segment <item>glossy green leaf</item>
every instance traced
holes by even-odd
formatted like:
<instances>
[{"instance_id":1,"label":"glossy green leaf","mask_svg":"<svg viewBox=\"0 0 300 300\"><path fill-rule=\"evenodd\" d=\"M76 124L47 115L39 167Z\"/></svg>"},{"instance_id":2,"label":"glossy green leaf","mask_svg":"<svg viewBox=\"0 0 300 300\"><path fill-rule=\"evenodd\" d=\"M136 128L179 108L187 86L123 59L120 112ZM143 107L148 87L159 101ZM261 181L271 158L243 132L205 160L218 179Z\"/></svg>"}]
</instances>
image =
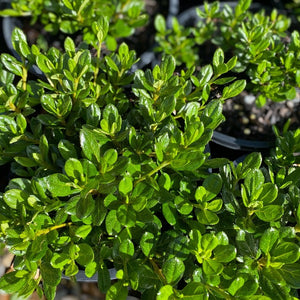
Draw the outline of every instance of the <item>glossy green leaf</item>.
<instances>
[{"instance_id":1,"label":"glossy green leaf","mask_svg":"<svg viewBox=\"0 0 300 300\"><path fill-rule=\"evenodd\" d=\"M167 283L172 285L178 282L182 277L185 270L185 266L183 262L180 259L176 258L171 258L164 263L162 267L162 271L166 279L166 281Z\"/></svg>"},{"instance_id":2,"label":"glossy green leaf","mask_svg":"<svg viewBox=\"0 0 300 300\"><path fill-rule=\"evenodd\" d=\"M105 221L106 230L109 235L113 235L118 233L121 231L122 227L121 223L119 222L117 217L117 213L115 210L111 210L107 215Z\"/></svg>"},{"instance_id":3,"label":"glossy green leaf","mask_svg":"<svg viewBox=\"0 0 300 300\"><path fill-rule=\"evenodd\" d=\"M85 266L91 262L93 261L94 257L94 252L92 248L89 244L85 243L82 243L78 245L79 249L79 255L76 259L77 262L81 265Z\"/></svg>"},{"instance_id":4,"label":"glossy green leaf","mask_svg":"<svg viewBox=\"0 0 300 300\"><path fill-rule=\"evenodd\" d=\"M290 264L295 262L299 259L300 255L300 250L299 246L293 243L289 242L283 242L276 246L271 252L272 261L275 262L280 262Z\"/></svg>"},{"instance_id":5,"label":"glossy green leaf","mask_svg":"<svg viewBox=\"0 0 300 300\"><path fill-rule=\"evenodd\" d=\"M228 289L229 293L234 296L239 289L243 287L244 283L245 282L243 277L237 277L230 285Z\"/></svg>"},{"instance_id":6,"label":"glossy green leaf","mask_svg":"<svg viewBox=\"0 0 300 300\"><path fill-rule=\"evenodd\" d=\"M122 194L126 195L132 191L133 187L133 182L131 177L127 176L126 176L122 178L119 184L119 190Z\"/></svg>"},{"instance_id":7,"label":"glossy green leaf","mask_svg":"<svg viewBox=\"0 0 300 300\"><path fill-rule=\"evenodd\" d=\"M156 299L159 300L175 300L176 298L175 294L174 293L173 289L171 285L164 285L164 286L160 288L159 293L158 291Z\"/></svg>"},{"instance_id":8,"label":"glossy green leaf","mask_svg":"<svg viewBox=\"0 0 300 300\"><path fill-rule=\"evenodd\" d=\"M255 169L250 172L247 175L244 182L245 188L246 188L249 199L251 201L257 198L257 194L262 187L262 186L264 183L264 176L261 170L257 169Z\"/></svg>"},{"instance_id":9,"label":"glossy green leaf","mask_svg":"<svg viewBox=\"0 0 300 300\"><path fill-rule=\"evenodd\" d=\"M22 75L22 67L21 63L18 62L17 59L10 55L5 53L2 53L1 56L1 61L8 71L9 71L16 75L21 77Z\"/></svg>"},{"instance_id":10,"label":"glossy green leaf","mask_svg":"<svg viewBox=\"0 0 300 300\"><path fill-rule=\"evenodd\" d=\"M226 86L223 90L222 99L224 100L230 98L232 98L238 95L245 89L246 85L246 80L238 80L228 86Z\"/></svg>"},{"instance_id":11,"label":"glossy green leaf","mask_svg":"<svg viewBox=\"0 0 300 300\"><path fill-rule=\"evenodd\" d=\"M83 177L83 169L82 165L80 161L74 158L71 158L67 160L65 164L65 171L68 177L72 179L75 179L79 181L82 181Z\"/></svg>"},{"instance_id":12,"label":"glossy green leaf","mask_svg":"<svg viewBox=\"0 0 300 300\"><path fill-rule=\"evenodd\" d=\"M219 243L218 238L213 234L204 234L201 239L201 246L202 250L207 251L211 251L216 248Z\"/></svg>"},{"instance_id":13,"label":"glossy green leaf","mask_svg":"<svg viewBox=\"0 0 300 300\"><path fill-rule=\"evenodd\" d=\"M219 48L214 52L213 59L213 65L215 68L224 63L224 53L222 49L220 48Z\"/></svg>"},{"instance_id":14,"label":"glossy green leaf","mask_svg":"<svg viewBox=\"0 0 300 300\"><path fill-rule=\"evenodd\" d=\"M127 239L125 239L120 243L119 250L120 255L122 258L122 259L126 261L127 260L134 255L134 246L131 240Z\"/></svg>"},{"instance_id":15,"label":"glossy green leaf","mask_svg":"<svg viewBox=\"0 0 300 300\"><path fill-rule=\"evenodd\" d=\"M68 196L77 191L72 188L72 187L71 183L68 177L62 174L58 173L41 178L39 181L52 195L54 197L63 197Z\"/></svg>"},{"instance_id":16,"label":"glossy green leaf","mask_svg":"<svg viewBox=\"0 0 300 300\"><path fill-rule=\"evenodd\" d=\"M68 160L70 158L77 158L77 152L74 146L70 141L66 140L61 140L58 145L58 148L60 153L65 160Z\"/></svg>"},{"instance_id":17,"label":"glossy green leaf","mask_svg":"<svg viewBox=\"0 0 300 300\"><path fill-rule=\"evenodd\" d=\"M142 237L140 241L140 246L145 256L149 256L155 244L155 237L153 233L149 232L145 232Z\"/></svg>"},{"instance_id":18,"label":"glossy green leaf","mask_svg":"<svg viewBox=\"0 0 300 300\"><path fill-rule=\"evenodd\" d=\"M7 273L3 275L0 279L0 290L4 291L11 294L15 293L26 284L27 279L26 275L25 277L23 273L23 277L20 277L20 271L12 271L14 272Z\"/></svg>"},{"instance_id":19,"label":"glossy green leaf","mask_svg":"<svg viewBox=\"0 0 300 300\"><path fill-rule=\"evenodd\" d=\"M92 226L90 225L81 225L83 226L79 226L75 231L75 235L78 237L82 238L86 238L88 236L92 229Z\"/></svg>"},{"instance_id":20,"label":"glossy green leaf","mask_svg":"<svg viewBox=\"0 0 300 300\"><path fill-rule=\"evenodd\" d=\"M300 289L300 264L298 263L295 263L291 264L285 264L279 271L286 282L288 284L293 288L298 289Z\"/></svg>"},{"instance_id":21,"label":"glossy green leaf","mask_svg":"<svg viewBox=\"0 0 300 300\"><path fill-rule=\"evenodd\" d=\"M51 266L55 268L61 269L62 270L66 264L70 263L70 256L66 253L62 252L64 253L54 253L51 260Z\"/></svg>"},{"instance_id":22,"label":"glossy green leaf","mask_svg":"<svg viewBox=\"0 0 300 300\"><path fill-rule=\"evenodd\" d=\"M240 171L241 173L241 178L245 178L248 173L252 170L257 169L259 168L262 162L262 158L261 154L257 152L254 152L250 154L246 156L246 157L242 163L242 166Z\"/></svg>"},{"instance_id":23,"label":"glossy green leaf","mask_svg":"<svg viewBox=\"0 0 300 300\"><path fill-rule=\"evenodd\" d=\"M212 225L217 224L219 221L219 219L216 213L210 211L206 209L204 210L200 210L196 211L196 215L197 219L201 224Z\"/></svg>"},{"instance_id":24,"label":"glossy green leaf","mask_svg":"<svg viewBox=\"0 0 300 300\"><path fill-rule=\"evenodd\" d=\"M214 174L212 174L205 178L205 179L202 185L206 190L208 192L206 197L206 201L208 201L214 198L215 198L216 194L217 196L221 190L222 186L222 180L220 176L221 175Z\"/></svg>"},{"instance_id":25,"label":"glossy green leaf","mask_svg":"<svg viewBox=\"0 0 300 300\"><path fill-rule=\"evenodd\" d=\"M89 278L93 277L97 271L97 263L94 261L92 261L88 263L85 268L85 275Z\"/></svg>"},{"instance_id":26,"label":"glossy green leaf","mask_svg":"<svg viewBox=\"0 0 300 300\"><path fill-rule=\"evenodd\" d=\"M131 206L123 205L122 205L118 208L117 213L117 218L120 223L121 224L125 226L130 227L134 226L136 222L136 213L132 207Z\"/></svg>"},{"instance_id":27,"label":"glossy green leaf","mask_svg":"<svg viewBox=\"0 0 300 300\"><path fill-rule=\"evenodd\" d=\"M119 281L110 286L110 287L107 292L106 297L107 300L125 300L127 299L128 291L126 286L123 286L123 285L122 281Z\"/></svg>"},{"instance_id":28,"label":"glossy green leaf","mask_svg":"<svg viewBox=\"0 0 300 300\"><path fill-rule=\"evenodd\" d=\"M162 73L165 80L169 79L173 74L175 70L176 64L175 58L171 56L168 55L163 58L160 68L161 68L161 73Z\"/></svg>"},{"instance_id":29,"label":"glossy green leaf","mask_svg":"<svg viewBox=\"0 0 300 300\"><path fill-rule=\"evenodd\" d=\"M166 30L166 23L164 17L162 15L158 15L155 17L154 26L155 24L155 29L159 32L164 33Z\"/></svg>"},{"instance_id":30,"label":"glossy green leaf","mask_svg":"<svg viewBox=\"0 0 300 300\"><path fill-rule=\"evenodd\" d=\"M41 275L44 281L47 282L48 285L53 286L57 286L61 280L61 270L57 268L52 267L50 264L51 263L43 262L41 263L40 269Z\"/></svg>"},{"instance_id":31,"label":"glossy green leaf","mask_svg":"<svg viewBox=\"0 0 300 300\"><path fill-rule=\"evenodd\" d=\"M264 205L271 203L277 198L278 193L278 189L276 185L270 182L269 183L265 183L262 188L262 190L258 199L264 203Z\"/></svg>"},{"instance_id":32,"label":"glossy green leaf","mask_svg":"<svg viewBox=\"0 0 300 300\"><path fill-rule=\"evenodd\" d=\"M80 132L80 144L83 151L87 159L91 161L100 163L101 158L100 157L100 147L106 143L109 140L105 135L95 131L91 128L87 127L83 127Z\"/></svg>"},{"instance_id":33,"label":"glossy green leaf","mask_svg":"<svg viewBox=\"0 0 300 300\"><path fill-rule=\"evenodd\" d=\"M95 206L95 202L91 194L88 194L88 195L81 197L80 198L76 205L76 216L81 219L83 219L91 215L93 211Z\"/></svg>"},{"instance_id":34,"label":"glossy green leaf","mask_svg":"<svg viewBox=\"0 0 300 300\"><path fill-rule=\"evenodd\" d=\"M102 265L99 267L98 274L98 284L99 288L102 293L106 293L110 287L111 285L110 273L109 272L106 266L107 265Z\"/></svg>"},{"instance_id":35,"label":"glossy green leaf","mask_svg":"<svg viewBox=\"0 0 300 300\"><path fill-rule=\"evenodd\" d=\"M235 259L237 253L236 248L232 245L218 245L214 250L214 260L218 261L216 262L226 263L231 261Z\"/></svg>"},{"instance_id":36,"label":"glossy green leaf","mask_svg":"<svg viewBox=\"0 0 300 300\"><path fill-rule=\"evenodd\" d=\"M69 277L75 276L78 273L79 269L77 264L73 261L67 266L67 268L65 270L65 275Z\"/></svg>"},{"instance_id":37,"label":"glossy green leaf","mask_svg":"<svg viewBox=\"0 0 300 300\"><path fill-rule=\"evenodd\" d=\"M164 217L170 225L175 225L177 221L177 212L175 207L173 203L171 203L165 202L167 203L163 203L162 208L163 215Z\"/></svg>"},{"instance_id":38,"label":"glossy green leaf","mask_svg":"<svg viewBox=\"0 0 300 300\"><path fill-rule=\"evenodd\" d=\"M183 296L181 297L184 299L197 299L202 300L206 299L207 295L207 293L206 289L202 283L196 282L189 282L181 291Z\"/></svg>"},{"instance_id":39,"label":"glossy green leaf","mask_svg":"<svg viewBox=\"0 0 300 300\"><path fill-rule=\"evenodd\" d=\"M223 265L220 263L211 259L207 259L203 261L203 270L205 274L210 275L215 275L220 274L223 270Z\"/></svg>"},{"instance_id":40,"label":"glossy green leaf","mask_svg":"<svg viewBox=\"0 0 300 300\"><path fill-rule=\"evenodd\" d=\"M67 53L69 53L70 56L74 54L75 52L75 44L73 40L69 37L67 37L64 42L64 49L65 49Z\"/></svg>"},{"instance_id":41,"label":"glossy green leaf","mask_svg":"<svg viewBox=\"0 0 300 300\"><path fill-rule=\"evenodd\" d=\"M284 211L282 207L278 205L268 205L264 207L263 207L256 211L255 212L258 218L266 222L269 222L277 220L283 215Z\"/></svg>"},{"instance_id":42,"label":"glossy green leaf","mask_svg":"<svg viewBox=\"0 0 300 300\"><path fill-rule=\"evenodd\" d=\"M11 189L4 193L3 198L3 199L7 205L13 209L17 209L22 202L26 201L29 195L26 192L19 189Z\"/></svg>"},{"instance_id":43,"label":"glossy green leaf","mask_svg":"<svg viewBox=\"0 0 300 300\"><path fill-rule=\"evenodd\" d=\"M268 228L263 234L260 240L260 249L266 254L268 254L271 250L274 245L278 239L279 237L279 231L273 228Z\"/></svg>"}]
</instances>

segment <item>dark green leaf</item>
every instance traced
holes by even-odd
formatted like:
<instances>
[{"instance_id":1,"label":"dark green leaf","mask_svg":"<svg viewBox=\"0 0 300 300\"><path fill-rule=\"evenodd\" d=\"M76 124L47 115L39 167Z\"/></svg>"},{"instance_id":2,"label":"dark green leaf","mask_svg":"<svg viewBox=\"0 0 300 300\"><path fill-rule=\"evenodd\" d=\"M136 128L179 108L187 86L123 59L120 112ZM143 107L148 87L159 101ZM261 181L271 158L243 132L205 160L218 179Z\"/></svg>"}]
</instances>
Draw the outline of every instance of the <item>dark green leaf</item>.
<instances>
[{"instance_id":1,"label":"dark green leaf","mask_svg":"<svg viewBox=\"0 0 300 300\"><path fill-rule=\"evenodd\" d=\"M48 285L52 286L56 286L60 283L61 279L61 270L57 268L53 268L50 264L51 263L43 262L42 261L40 268L41 274L44 281L47 282Z\"/></svg>"},{"instance_id":2,"label":"dark green leaf","mask_svg":"<svg viewBox=\"0 0 300 300\"><path fill-rule=\"evenodd\" d=\"M58 173L56 173L39 179L39 182L46 188L50 191L53 197L63 197L68 196L78 191L72 189L72 186L70 181L68 177L62 174Z\"/></svg>"},{"instance_id":3,"label":"dark green leaf","mask_svg":"<svg viewBox=\"0 0 300 300\"><path fill-rule=\"evenodd\" d=\"M125 300L127 299L128 291L126 286L123 286L123 285L122 281L119 281L112 285L111 285L107 292L106 297L107 300Z\"/></svg>"},{"instance_id":4,"label":"dark green leaf","mask_svg":"<svg viewBox=\"0 0 300 300\"><path fill-rule=\"evenodd\" d=\"M85 155L88 160L95 162L100 163L101 158L100 157L100 147L110 140L103 134L96 131L91 128L85 126L81 129L80 134L80 144Z\"/></svg>"},{"instance_id":5,"label":"dark green leaf","mask_svg":"<svg viewBox=\"0 0 300 300\"><path fill-rule=\"evenodd\" d=\"M205 274L209 275L213 275L220 274L223 270L223 265L220 263L211 259L205 259L203 263L203 270Z\"/></svg>"},{"instance_id":6,"label":"dark green leaf","mask_svg":"<svg viewBox=\"0 0 300 300\"><path fill-rule=\"evenodd\" d=\"M119 246L119 250L120 256L121 256L123 260L127 261L128 259L134 255L134 246L131 240L127 239L126 239L122 241Z\"/></svg>"},{"instance_id":7,"label":"dark green leaf","mask_svg":"<svg viewBox=\"0 0 300 300\"><path fill-rule=\"evenodd\" d=\"M165 80L169 79L173 74L175 70L176 64L175 58L169 55L168 55L164 57L161 64L161 72Z\"/></svg>"},{"instance_id":8,"label":"dark green leaf","mask_svg":"<svg viewBox=\"0 0 300 300\"><path fill-rule=\"evenodd\" d=\"M279 237L279 231L273 228L268 228L263 234L260 240L260 249L266 254L268 254L278 239Z\"/></svg>"},{"instance_id":9,"label":"dark green leaf","mask_svg":"<svg viewBox=\"0 0 300 300\"><path fill-rule=\"evenodd\" d=\"M8 71L9 71L16 75L21 77L22 75L22 67L21 63L17 61L17 59L10 55L5 53L2 53L1 56L1 61Z\"/></svg>"},{"instance_id":10,"label":"dark green leaf","mask_svg":"<svg viewBox=\"0 0 300 300\"><path fill-rule=\"evenodd\" d=\"M7 205L12 208L15 209L17 209L22 202L26 201L29 195L26 192L19 189L11 189L4 193L3 198Z\"/></svg>"},{"instance_id":11,"label":"dark green leaf","mask_svg":"<svg viewBox=\"0 0 300 300\"><path fill-rule=\"evenodd\" d=\"M232 245L219 245L215 248L214 253L214 260L216 260L218 262L226 263L232 261L236 256L236 248Z\"/></svg>"},{"instance_id":12,"label":"dark green leaf","mask_svg":"<svg viewBox=\"0 0 300 300\"><path fill-rule=\"evenodd\" d=\"M300 250L299 246L293 243L289 242L284 242L279 244L276 248L274 248L271 252L272 261L275 262L289 263L290 264L295 262L299 259L300 255Z\"/></svg>"},{"instance_id":13,"label":"dark green leaf","mask_svg":"<svg viewBox=\"0 0 300 300\"><path fill-rule=\"evenodd\" d=\"M83 181L84 177L83 176L83 168L81 162L75 158L71 158L67 160L65 164L65 171L66 173L69 178L78 180L79 182Z\"/></svg>"},{"instance_id":14,"label":"dark green leaf","mask_svg":"<svg viewBox=\"0 0 300 300\"><path fill-rule=\"evenodd\" d=\"M243 91L246 86L246 80L238 80L236 81L230 85L225 87L223 90L222 96L222 100L229 99L227 98L232 98L238 95Z\"/></svg>"},{"instance_id":15,"label":"dark green leaf","mask_svg":"<svg viewBox=\"0 0 300 300\"><path fill-rule=\"evenodd\" d=\"M86 243L81 243L83 244L79 244L78 246L80 250L79 249L79 254L76 260L80 265L85 266L91 262L93 261L94 257L94 253L92 247Z\"/></svg>"},{"instance_id":16,"label":"dark green leaf","mask_svg":"<svg viewBox=\"0 0 300 300\"><path fill-rule=\"evenodd\" d=\"M111 284L110 274L106 266L104 264L100 266L98 272L98 284L99 288L102 293L107 293L108 289L110 288Z\"/></svg>"},{"instance_id":17,"label":"dark green leaf","mask_svg":"<svg viewBox=\"0 0 300 300\"><path fill-rule=\"evenodd\" d=\"M153 233L149 232L145 232L142 237L140 241L140 246L145 256L149 256L154 246L155 242L155 238Z\"/></svg>"},{"instance_id":18,"label":"dark green leaf","mask_svg":"<svg viewBox=\"0 0 300 300\"><path fill-rule=\"evenodd\" d=\"M117 211L117 216L119 223L125 226L130 227L134 226L136 222L136 213L132 207L124 204L119 207Z\"/></svg>"},{"instance_id":19,"label":"dark green leaf","mask_svg":"<svg viewBox=\"0 0 300 300\"><path fill-rule=\"evenodd\" d=\"M162 267L162 271L166 279L166 281L167 283L172 285L178 282L182 277L185 270L185 266L183 262L180 259L176 258L171 258L164 263Z\"/></svg>"},{"instance_id":20,"label":"dark green leaf","mask_svg":"<svg viewBox=\"0 0 300 300\"><path fill-rule=\"evenodd\" d=\"M202 185L206 190L207 191L206 200L207 201L211 200L217 196L221 190L222 186L222 180L220 175L216 174L212 174L205 178L205 179Z\"/></svg>"},{"instance_id":21,"label":"dark green leaf","mask_svg":"<svg viewBox=\"0 0 300 300\"><path fill-rule=\"evenodd\" d=\"M296 289L300 289L300 264L298 263L294 263L292 264L285 264L279 271L284 279L291 287Z\"/></svg>"},{"instance_id":22,"label":"dark green leaf","mask_svg":"<svg viewBox=\"0 0 300 300\"><path fill-rule=\"evenodd\" d=\"M126 195L132 191L133 187L133 182L131 177L127 176L126 176L122 178L119 184L119 190L122 194Z\"/></svg>"},{"instance_id":23,"label":"dark green leaf","mask_svg":"<svg viewBox=\"0 0 300 300\"><path fill-rule=\"evenodd\" d=\"M61 140L58 145L58 148L60 153L65 160L68 160L70 158L77 158L77 153L75 148L73 144L67 140Z\"/></svg>"},{"instance_id":24,"label":"dark green leaf","mask_svg":"<svg viewBox=\"0 0 300 300\"><path fill-rule=\"evenodd\" d=\"M282 216L284 212L283 207L282 207L278 205L268 205L264 207L259 209L260 210L255 211L255 213L259 219L260 219L266 222L276 221L277 220Z\"/></svg>"},{"instance_id":25,"label":"dark green leaf","mask_svg":"<svg viewBox=\"0 0 300 300\"><path fill-rule=\"evenodd\" d=\"M76 208L76 216L81 219L83 219L91 215L93 211L95 206L95 202L91 194L88 194L88 195L81 197L77 203Z\"/></svg>"}]
</instances>

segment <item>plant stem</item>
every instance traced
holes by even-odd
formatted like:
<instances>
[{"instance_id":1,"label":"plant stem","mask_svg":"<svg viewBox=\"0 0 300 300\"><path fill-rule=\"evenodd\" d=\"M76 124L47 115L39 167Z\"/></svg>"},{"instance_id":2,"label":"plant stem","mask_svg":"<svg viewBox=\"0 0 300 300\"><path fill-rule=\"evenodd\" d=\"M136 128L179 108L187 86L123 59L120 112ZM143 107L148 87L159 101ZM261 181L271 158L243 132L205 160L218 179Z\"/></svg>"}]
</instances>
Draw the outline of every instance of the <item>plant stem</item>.
<instances>
[{"instance_id":1,"label":"plant stem","mask_svg":"<svg viewBox=\"0 0 300 300\"><path fill-rule=\"evenodd\" d=\"M26 67L24 66L22 66L22 88L25 92L27 88L27 78L28 72Z\"/></svg>"},{"instance_id":2,"label":"plant stem","mask_svg":"<svg viewBox=\"0 0 300 300\"><path fill-rule=\"evenodd\" d=\"M54 230L69 226L73 224L72 222L68 222L70 223L65 223L58 225L53 226L45 229L42 229L36 232L36 237L42 235L46 234Z\"/></svg>"},{"instance_id":3,"label":"plant stem","mask_svg":"<svg viewBox=\"0 0 300 300\"><path fill-rule=\"evenodd\" d=\"M150 177L171 163L168 161L166 161L162 163L154 169L148 173L138 179L134 184L135 187L138 183L139 183L145 180L149 177Z\"/></svg>"},{"instance_id":4,"label":"plant stem","mask_svg":"<svg viewBox=\"0 0 300 300\"><path fill-rule=\"evenodd\" d=\"M223 290L215 286L206 285L206 287L209 291L210 289L215 291L220 294L223 294L221 295L225 298L222 299L230 300L234 300L235 298L228 294Z\"/></svg>"},{"instance_id":5,"label":"plant stem","mask_svg":"<svg viewBox=\"0 0 300 300\"><path fill-rule=\"evenodd\" d=\"M164 285L168 285L167 284L166 280L161 270L153 260L151 257L150 259L149 259L152 266L155 272L163 283Z\"/></svg>"},{"instance_id":6,"label":"plant stem","mask_svg":"<svg viewBox=\"0 0 300 300\"><path fill-rule=\"evenodd\" d=\"M99 73L100 58L101 52L101 45L102 43L99 39L98 43L97 54L96 66L94 72L94 86L96 86L98 73ZM97 96L98 98L98 95Z\"/></svg>"}]
</instances>

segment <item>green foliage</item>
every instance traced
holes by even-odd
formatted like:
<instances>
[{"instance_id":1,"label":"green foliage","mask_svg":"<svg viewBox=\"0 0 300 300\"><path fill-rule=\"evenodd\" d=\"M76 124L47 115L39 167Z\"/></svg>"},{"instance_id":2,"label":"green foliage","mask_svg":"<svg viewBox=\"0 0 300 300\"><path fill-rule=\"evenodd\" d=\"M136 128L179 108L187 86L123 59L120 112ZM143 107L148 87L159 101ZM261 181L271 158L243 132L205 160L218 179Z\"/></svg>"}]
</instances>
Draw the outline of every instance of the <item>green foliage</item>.
<instances>
[{"instance_id":1,"label":"green foliage","mask_svg":"<svg viewBox=\"0 0 300 300\"><path fill-rule=\"evenodd\" d=\"M220 2L215 2L211 4L205 3L202 11L197 7L198 20L194 25L180 24L174 17L171 29L166 29L164 18L160 16L156 16L156 39L159 45L156 49L157 51L173 55L178 65L184 64L188 67L194 65L204 64L201 58L207 57L207 48L221 47L227 56L236 56L237 62L232 70L234 74L240 73L247 81L247 89L257 96L257 106L263 106L268 99L275 101L282 101L296 98L296 89L300 82L299 65L300 43L298 30L289 34L290 19L274 10L269 15L263 10L255 13L250 10L251 1L241 0L234 7L226 4L220 10ZM218 69L223 70L222 64ZM190 19L194 19L191 14ZM204 52L203 56L199 55Z\"/></svg>"},{"instance_id":2,"label":"green foliage","mask_svg":"<svg viewBox=\"0 0 300 300\"><path fill-rule=\"evenodd\" d=\"M82 268L88 278L98 273L98 287L110 299L127 299L128 287L141 293L143 299L296 299L296 289L300 289L300 248L299 241L300 215L299 130L289 132L287 124L282 135L275 129L278 145L264 163L260 153L252 153L237 165L227 159L219 158L212 159L206 150L215 129L223 121L222 102L240 93L245 88L246 80L238 80L230 74L239 60L238 55L226 60L223 48L217 48L212 57L212 61L198 71L192 66L177 73L177 61L172 55L164 55L161 64L151 69L131 71L132 65L137 61L135 52L123 43L112 53L101 56L101 44L109 32L107 20L101 19L96 28L97 45L95 57L84 46L76 48L70 36L65 40L63 52L53 48L42 54L35 45L29 46L22 31L15 28L13 35L13 45L21 57L20 63L6 53L1 54L0 75L0 165L9 163L13 176L0 197L0 240L15 256L14 271L0 278L0 290L26 297L37 289L49 299L55 299L55 290L63 275L73 278ZM46 80L28 80L28 70L35 63L45 74ZM246 1L241 3L235 11L235 18L239 19L250 4ZM116 269L117 282L111 282L109 272L111 266ZM155 26L161 31L167 30L163 20L158 18ZM218 12L218 4L213 4L211 11L207 4L205 9L213 15Z\"/></svg>"},{"instance_id":3,"label":"green foliage","mask_svg":"<svg viewBox=\"0 0 300 300\"><path fill-rule=\"evenodd\" d=\"M110 26L106 26L107 36L105 40L108 48L114 50L117 45L116 39L129 36L133 34L135 29L146 24L148 20L147 14L143 13L144 7L144 2L140 0L129 1L119 0L115 1L103 0L84 1L78 0L72 1L66 0L60 1L20 0L12 0L10 8L0 11L0 16L19 16L30 17L31 26L39 21L43 25L45 30L56 35L59 31L68 34L72 34L79 31L83 32L83 39L87 42L95 46L99 38L97 35L103 19L109 22Z\"/></svg>"}]
</instances>

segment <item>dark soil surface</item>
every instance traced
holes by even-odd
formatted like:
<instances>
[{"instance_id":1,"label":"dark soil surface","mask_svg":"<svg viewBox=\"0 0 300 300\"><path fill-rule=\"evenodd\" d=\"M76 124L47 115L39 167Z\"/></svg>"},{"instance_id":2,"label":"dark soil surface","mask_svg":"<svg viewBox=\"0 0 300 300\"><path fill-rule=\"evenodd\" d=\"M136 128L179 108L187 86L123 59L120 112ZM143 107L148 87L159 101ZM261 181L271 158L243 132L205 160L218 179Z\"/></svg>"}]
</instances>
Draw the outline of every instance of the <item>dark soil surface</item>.
<instances>
[{"instance_id":1,"label":"dark soil surface","mask_svg":"<svg viewBox=\"0 0 300 300\"><path fill-rule=\"evenodd\" d=\"M242 94L232 99L226 100L223 107L223 113L226 119L217 130L221 132L238 138L253 140L269 141L274 140L274 134L271 126L276 125L280 131L288 119L290 119L290 129L295 129L299 127L300 115L300 96L298 91L297 98L294 100L290 100L282 102L275 102L269 101L263 108L258 108L255 103L255 99L253 95L248 95L245 91Z\"/></svg>"}]
</instances>

